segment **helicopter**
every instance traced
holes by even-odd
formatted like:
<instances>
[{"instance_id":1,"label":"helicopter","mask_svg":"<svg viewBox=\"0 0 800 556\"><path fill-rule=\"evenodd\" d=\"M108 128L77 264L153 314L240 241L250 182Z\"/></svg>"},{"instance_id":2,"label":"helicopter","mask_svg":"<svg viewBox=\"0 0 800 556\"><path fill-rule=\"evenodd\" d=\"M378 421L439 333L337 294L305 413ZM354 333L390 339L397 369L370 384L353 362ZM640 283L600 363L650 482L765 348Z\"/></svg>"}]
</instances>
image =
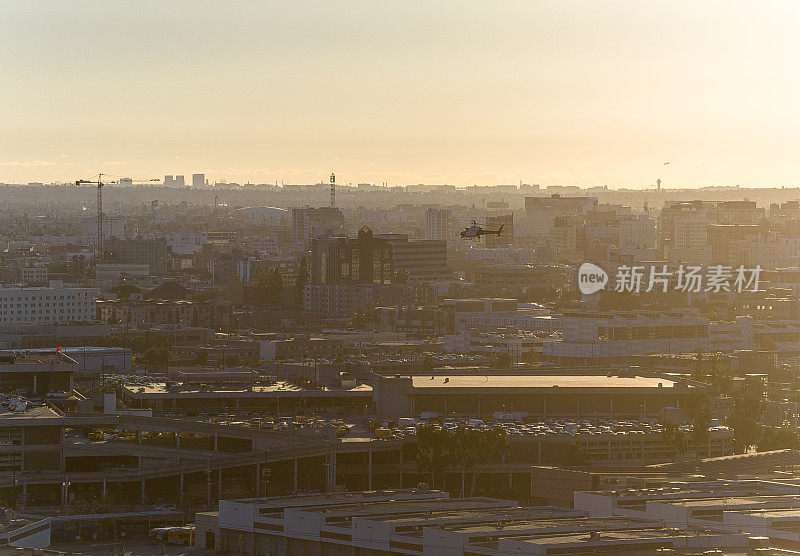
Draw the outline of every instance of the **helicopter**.
<instances>
[{"instance_id":1,"label":"helicopter","mask_svg":"<svg viewBox=\"0 0 800 556\"><path fill-rule=\"evenodd\" d=\"M459 234L462 239L471 239L480 240L481 236L486 235L495 235L500 236L503 229L503 224L496 230L484 230L474 219L471 226L466 228Z\"/></svg>"}]
</instances>

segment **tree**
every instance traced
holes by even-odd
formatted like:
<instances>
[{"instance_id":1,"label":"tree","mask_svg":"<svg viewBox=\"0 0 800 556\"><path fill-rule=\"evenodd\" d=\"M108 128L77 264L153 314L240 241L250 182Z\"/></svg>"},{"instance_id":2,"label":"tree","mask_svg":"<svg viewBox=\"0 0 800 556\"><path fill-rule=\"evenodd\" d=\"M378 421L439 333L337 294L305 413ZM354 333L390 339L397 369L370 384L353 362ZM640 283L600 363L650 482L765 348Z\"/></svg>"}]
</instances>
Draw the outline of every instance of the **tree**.
<instances>
[{"instance_id":1,"label":"tree","mask_svg":"<svg viewBox=\"0 0 800 556\"><path fill-rule=\"evenodd\" d=\"M685 413L687 418L691 423L693 428L691 437L697 446L707 443L708 438L708 428L710 424L711 416L710 406L708 397L706 393L699 389L692 389L686 399Z\"/></svg>"},{"instance_id":2,"label":"tree","mask_svg":"<svg viewBox=\"0 0 800 556\"><path fill-rule=\"evenodd\" d=\"M137 366L148 367L153 367L154 369L161 370L165 369L169 366L170 360L170 349L167 347L152 347L146 349L142 355L136 356L134 362Z\"/></svg>"},{"instance_id":3,"label":"tree","mask_svg":"<svg viewBox=\"0 0 800 556\"><path fill-rule=\"evenodd\" d=\"M800 448L800 436L796 430L788 427L762 427L757 444L758 451L766 451L786 449L796 449Z\"/></svg>"},{"instance_id":4,"label":"tree","mask_svg":"<svg viewBox=\"0 0 800 556\"><path fill-rule=\"evenodd\" d=\"M711 383L717 393L725 393L729 392L732 384L732 371L730 361L719 354L715 354L712 361L711 376Z\"/></svg>"},{"instance_id":5,"label":"tree","mask_svg":"<svg viewBox=\"0 0 800 556\"><path fill-rule=\"evenodd\" d=\"M589 457L584 445L572 438L568 444L561 463L566 466L583 467L590 465Z\"/></svg>"},{"instance_id":6,"label":"tree","mask_svg":"<svg viewBox=\"0 0 800 556\"><path fill-rule=\"evenodd\" d=\"M470 496L474 494L477 482L479 465L500 461L510 452L510 445L505 430L501 428L478 430L460 426L452 432L445 429L438 429L433 425L423 425L417 428L417 464L419 472L428 472L431 476L431 483L433 487L437 474L443 477L441 489L446 488L446 473L448 469L455 467L461 471L461 495L466 496L466 475L471 474Z\"/></svg>"},{"instance_id":7,"label":"tree","mask_svg":"<svg viewBox=\"0 0 800 556\"><path fill-rule=\"evenodd\" d=\"M758 441L760 431L759 425L763 409L763 393L757 390L744 389L734 396L734 404L726 423L733 428L737 449L744 453Z\"/></svg>"},{"instance_id":8,"label":"tree","mask_svg":"<svg viewBox=\"0 0 800 556\"><path fill-rule=\"evenodd\" d=\"M433 424L419 426L416 433L417 443L417 468L420 473L429 473L431 478L431 487L435 488L437 474L443 476L442 489L446 486L446 471L452 460L452 435L446 430L436 428Z\"/></svg>"},{"instance_id":9,"label":"tree","mask_svg":"<svg viewBox=\"0 0 800 556\"><path fill-rule=\"evenodd\" d=\"M475 468L475 464L484 464L502 461L511 453L511 449L506 430L498 427L497 428L482 430L480 435L478 444L475 449L477 454L473 468L470 496L474 496L477 482L477 473Z\"/></svg>"}]
</instances>

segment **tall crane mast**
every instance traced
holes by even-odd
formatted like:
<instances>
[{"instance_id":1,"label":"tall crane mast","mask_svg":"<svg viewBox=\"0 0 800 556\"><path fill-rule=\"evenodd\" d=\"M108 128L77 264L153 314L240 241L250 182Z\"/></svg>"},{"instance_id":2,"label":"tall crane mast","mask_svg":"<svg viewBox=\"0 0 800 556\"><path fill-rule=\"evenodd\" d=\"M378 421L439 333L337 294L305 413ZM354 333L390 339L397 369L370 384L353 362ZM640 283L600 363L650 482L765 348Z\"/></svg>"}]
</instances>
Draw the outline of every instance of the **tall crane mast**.
<instances>
[{"instance_id":1,"label":"tall crane mast","mask_svg":"<svg viewBox=\"0 0 800 556\"><path fill-rule=\"evenodd\" d=\"M118 183L114 181L103 182L103 178L106 174L99 173L97 180L90 180L80 179L75 182L76 185L89 184L93 184L97 186L97 233L96 244L95 265L101 262L104 254L103 245L103 219L102 196L102 191L105 184ZM147 182L154 182L160 180L154 179L140 179L136 181ZM125 178L133 180L135 178Z\"/></svg>"},{"instance_id":2,"label":"tall crane mast","mask_svg":"<svg viewBox=\"0 0 800 556\"><path fill-rule=\"evenodd\" d=\"M76 180L75 185L88 184L93 184L97 185L97 234L95 246L95 266L100 262L103 255L103 220L102 201L103 175L102 173L98 175L98 180Z\"/></svg>"}]
</instances>

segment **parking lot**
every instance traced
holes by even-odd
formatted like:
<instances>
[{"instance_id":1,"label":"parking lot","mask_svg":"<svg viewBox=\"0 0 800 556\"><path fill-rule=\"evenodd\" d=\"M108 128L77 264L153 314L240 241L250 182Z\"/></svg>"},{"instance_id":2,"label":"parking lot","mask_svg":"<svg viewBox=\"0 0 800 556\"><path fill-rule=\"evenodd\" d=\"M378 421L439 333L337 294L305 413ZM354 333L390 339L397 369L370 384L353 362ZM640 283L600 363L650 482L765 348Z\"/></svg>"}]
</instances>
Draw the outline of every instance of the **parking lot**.
<instances>
[{"instance_id":1,"label":"parking lot","mask_svg":"<svg viewBox=\"0 0 800 556\"><path fill-rule=\"evenodd\" d=\"M385 421L375 430L376 437L386 439L402 439L416 436L417 427L427 424L431 424L438 429L453 430L460 428L475 429L479 430L500 428L507 433L509 440L518 441L557 435L639 435L663 433L664 425L654 420L593 419L548 419L529 421L523 419L511 420L492 420L448 418L441 420L433 418L425 419L401 418L396 421ZM685 432L691 432L692 425L679 425L678 429ZM712 421L710 430L721 427L716 421Z\"/></svg>"}]
</instances>

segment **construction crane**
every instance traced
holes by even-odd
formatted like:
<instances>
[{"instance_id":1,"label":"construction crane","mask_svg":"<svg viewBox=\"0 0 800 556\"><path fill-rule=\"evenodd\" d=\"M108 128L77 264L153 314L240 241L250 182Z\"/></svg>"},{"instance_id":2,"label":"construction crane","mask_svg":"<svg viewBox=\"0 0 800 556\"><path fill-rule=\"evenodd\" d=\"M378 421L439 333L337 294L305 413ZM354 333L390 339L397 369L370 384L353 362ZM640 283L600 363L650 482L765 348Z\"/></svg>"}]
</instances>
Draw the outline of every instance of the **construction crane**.
<instances>
[{"instance_id":1,"label":"construction crane","mask_svg":"<svg viewBox=\"0 0 800 556\"><path fill-rule=\"evenodd\" d=\"M100 173L98 176L97 180L86 180L84 179L76 180L75 185L90 184L97 185L97 235L95 245L95 267L100 261L103 254L103 248L102 243L103 239L103 230L102 223L103 219L102 204L102 189L104 185L103 178L104 174ZM110 184L114 182L106 182Z\"/></svg>"},{"instance_id":2,"label":"construction crane","mask_svg":"<svg viewBox=\"0 0 800 556\"><path fill-rule=\"evenodd\" d=\"M75 182L76 185L91 184L97 186L97 234L95 247L96 252L95 257L95 265L102 262L103 252L103 220L102 197L102 190L104 185L117 183L117 181L103 181L105 174L100 173L96 180L88 179L80 179ZM138 182L150 182L159 181L158 179L137 179ZM133 181L135 178L126 178Z\"/></svg>"}]
</instances>

